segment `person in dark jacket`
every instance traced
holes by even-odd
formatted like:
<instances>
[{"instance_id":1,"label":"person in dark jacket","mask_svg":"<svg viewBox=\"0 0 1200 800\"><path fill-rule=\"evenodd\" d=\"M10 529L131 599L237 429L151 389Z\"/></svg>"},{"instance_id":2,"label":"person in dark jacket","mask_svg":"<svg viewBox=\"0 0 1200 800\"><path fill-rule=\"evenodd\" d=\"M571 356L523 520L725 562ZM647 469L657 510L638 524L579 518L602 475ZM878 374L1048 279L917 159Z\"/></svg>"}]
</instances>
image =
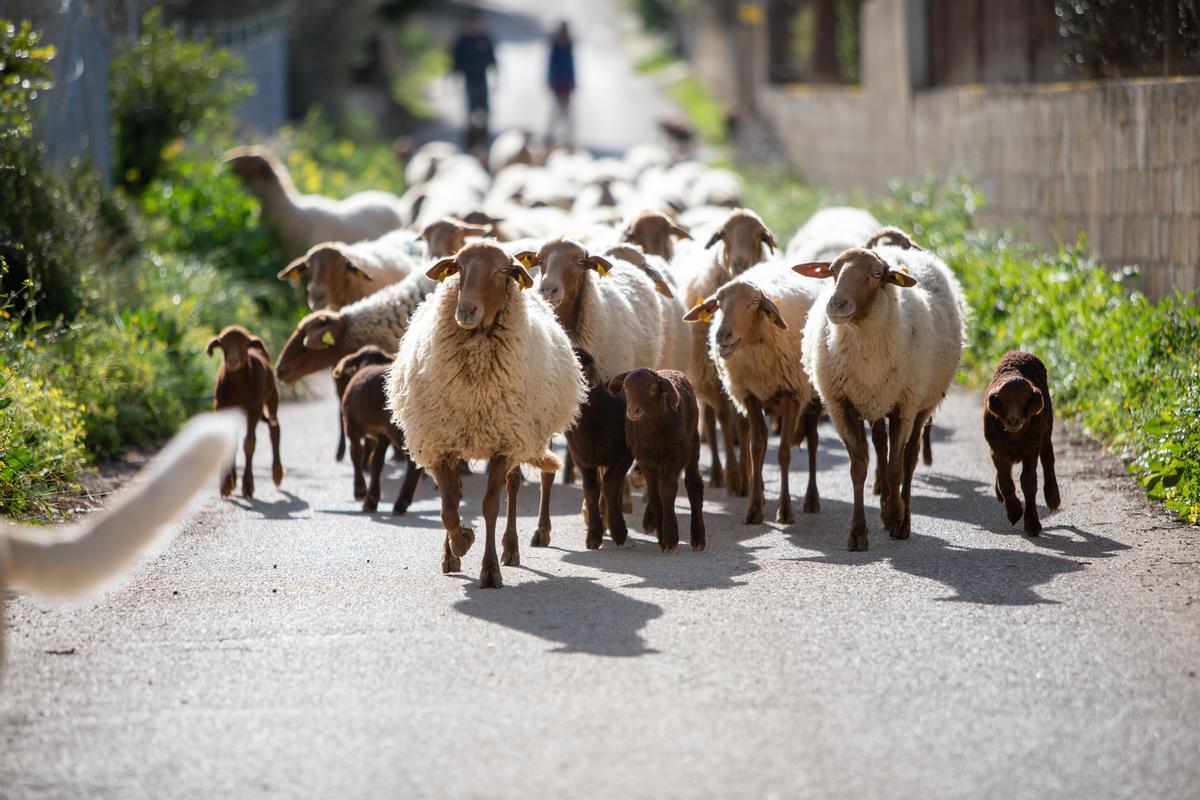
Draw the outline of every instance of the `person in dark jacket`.
<instances>
[{"instance_id":1,"label":"person in dark jacket","mask_svg":"<svg viewBox=\"0 0 1200 800\"><path fill-rule=\"evenodd\" d=\"M473 13L466 18L462 32L453 46L453 70L463 76L467 105L467 119L465 147L469 152L486 144L488 134L489 96L487 70L497 68L492 39L484 32L481 15Z\"/></svg>"},{"instance_id":2,"label":"person in dark jacket","mask_svg":"<svg viewBox=\"0 0 1200 800\"><path fill-rule=\"evenodd\" d=\"M556 141L556 128L562 135L561 141L570 146L573 142L573 125L571 113L571 96L575 88L575 71L573 51L573 43L568 23L562 20L551 38L551 42L548 69L548 85L554 97L554 104L546 138L548 142Z\"/></svg>"}]
</instances>

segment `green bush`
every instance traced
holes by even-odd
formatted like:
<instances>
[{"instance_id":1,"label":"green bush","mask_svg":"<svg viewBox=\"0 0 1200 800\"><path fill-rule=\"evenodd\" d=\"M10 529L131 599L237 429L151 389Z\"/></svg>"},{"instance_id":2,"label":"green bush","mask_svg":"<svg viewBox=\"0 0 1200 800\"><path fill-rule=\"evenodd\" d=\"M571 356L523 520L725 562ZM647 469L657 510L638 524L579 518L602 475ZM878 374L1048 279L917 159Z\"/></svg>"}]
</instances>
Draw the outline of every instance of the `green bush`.
<instances>
[{"instance_id":1,"label":"green bush","mask_svg":"<svg viewBox=\"0 0 1200 800\"><path fill-rule=\"evenodd\" d=\"M174 139L204 128L219 129L230 124L233 110L253 92L253 85L241 79L245 72L244 61L227 49L215 47L211 42L192 40L181 36L176 28L163 25L160 10L155 8L144 14L140 39L116 52L110 68L110 89L117 153L117 179L128 188L140 189L156 178L164 157L163 151Z\"/></svg>"}]
</instances>

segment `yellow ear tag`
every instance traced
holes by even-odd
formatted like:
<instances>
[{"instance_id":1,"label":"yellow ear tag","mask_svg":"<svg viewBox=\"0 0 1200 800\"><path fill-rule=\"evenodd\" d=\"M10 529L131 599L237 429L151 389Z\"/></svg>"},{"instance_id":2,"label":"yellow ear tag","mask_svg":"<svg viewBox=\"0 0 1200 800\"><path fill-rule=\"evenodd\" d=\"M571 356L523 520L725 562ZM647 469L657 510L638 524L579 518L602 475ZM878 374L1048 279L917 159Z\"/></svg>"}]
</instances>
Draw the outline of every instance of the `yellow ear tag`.
<instances>
[{"instance_id":1,"label":"yellow ear tag","mask_svg":"<svg viewBox=\"0 0 1200 800\"><path fill-rule=\"evenodd\" d=\"M604 264L603 262L597 262L597 270L600 276L603 277L607 275L610 271Z\"/></svg>"},{"instance_id":2,"label":"yellow ear tag","mask_svg":"<svg viewBox=\"0 0 1200 800\"><path fill-rule=\"evenodd\" d=\"M534 257L530 255L526 254L519 258L520 263L528 270L534 268ZM526 287L522 286L522 288L528 288Z\"/></svg>"},{"instance_id":3,"label":"yellow ear tag","mask_svg":"<svg viewBox=\"0 0 1200 800\"><path fill-rule=\"evenodd\" d=\"M520 290L523 291L530 288L534 285L532 279L525 274L518 273L516 277Z\"/></svg>"},{"instance_id":4,"label":"yellow ear tag","mask_svg":"<svg viewBox=\"0 0 1200 800\"><path fill-rule=\"evenodd\" d=\"M443 267L439 272L436 280L439 283L443 282L450 274L450 267Z\"/></svg>"},{"instance_id":5,"label":"yellow ear tag","mask_svg":"<svg viewBox=\"0 0 1200 800\"><path fill-rule=\"evenodd\" d=\"M696 315L697 320L706 323L711 323L714 314L705 307L704 307ZM701 296L694 301L693 306L702 306L705 302L705 298Z\"/></svg>"},{"instance_id":6,"label":"yellow ear tag","mask_svg":"<svg viewBox=\"0 0 1200 800\"><path fill-rule=\"evenodd\" d=\"M335 343L335 338L330 331L325 331L321 337L321 341L327 346L333 346Z\"/></svg>"},{"instance_id":7,"label":"yellow ear tag","mask_svg":"<svg viewBox=\"0 0 1200 800\"><path fill-rule=\"evenodd\" d=\"M291 281L295 283L300 283L302 278L301 274L299 270L293 272L288 276Z\"/></svg>"}]
</instances>

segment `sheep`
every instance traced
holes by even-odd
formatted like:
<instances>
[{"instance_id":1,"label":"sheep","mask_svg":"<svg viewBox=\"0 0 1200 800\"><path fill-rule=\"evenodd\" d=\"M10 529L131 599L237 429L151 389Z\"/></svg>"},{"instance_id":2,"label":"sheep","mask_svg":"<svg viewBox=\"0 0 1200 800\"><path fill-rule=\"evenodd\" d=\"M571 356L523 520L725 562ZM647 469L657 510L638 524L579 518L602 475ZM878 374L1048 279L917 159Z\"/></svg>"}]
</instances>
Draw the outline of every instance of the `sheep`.
<instances>
[{"instance_id":1,"label":"sheep","mask_svg":"<svg viewBox=\"0 0 1200 800\"><path fill-rule=\"evenodd\" d=\"M790 263L831 261L847 249L863 246L882 225L867 211L852 207L836 206L821 209L812 215L809 219L793 236L786 247L786 256Z\"/></svg>"},{"instance_id":2,"label":"sheep","mask_svg":"<svg viewBox=\"0 0 1200 800\"><path fill-rule=\"evenodd\" d=\"M706 545L703 512L703 485L698 466L700 445L696 396L685 374L671 370L654 371L641 368L616 376L609 382L608 391L614 395L623 392L625 396L625 437L630 449L646 479L647 508L643 517L643 530L647 533L656 532L661 551L674 554L678 546L678 524L674 507L680 473L682 472L691 510L690 541L693 551L703 551Z\"/></svg>"},{"instance_id":3,"label":"sheep","mask_svg":"<svg viewBox=\"0 0 1200 800\"><path fill-rule=\"evenodd\" d=\"M106 511L86 518L81 524L54 531L41 527L6 525L0 536L0 669L4 663L4 601L10 589L60 601L78 598L111 583L147 553L164 546L176 529L169 524L187 509L194 497L232 456L236 445L237 423L234 411L197 416L135 477L119 499Z\"/></svg>"},{"instance_id":4,"label":"sheep","mask_svg":"<svg viewBox=\"0 0 1200 800\"><path fill-rule=\"evenodd\" d=\"M344 367L355 370L348 380L341 404L344 432L350 442L351 456L355 471L355 498L363 500L362 511L375 512L380 498L380 479L389 442L400 453L404 448L404 435L393 421L387 408L386 385L390 359L384 364L372 363L356 364L354 355L340 361L338 369ZM421 468L409 457L404 481L393 506L393 515L403 515L411 503L422 474ZM364 488L362 472L370 458L370 486ZM373 354L367 353L365 360L372 358ZM368 446L364 449L364 438Z\"/></svg>"},{"instance_id":5,"label":"sheep","mask_svg":"<svg viewBox=\"0 0 1200 800\"><path fill-rule=\"evenodd\" d=\"M490 227L470 223L464 220L448 216L428 223L422 229L418 237L427 244L429 258L443 258L454 254L465 245L468 237L484 237L489 235Z\"/></svg>"},{"instance_id":6,"label":"sheep","mask_svg":"<svg viewBox=\"0 0 1200 800\"><path fill-rule=\"evenodd\" d=\"M210 358L217 347L223 351L223 362L217 374L214 390L214 409L239 408L244 412L247 424L243 447L245 461L242 479L242 496L248 499L253 498L254 486L252 463L256 442L255 428L265 414L272 448L272 478L276 487L281 484L284 472L280 458L280 428L277 414L279 397L274 374L265 345L259 338L251 335L244 327L233 325L225 328L208 342L206 351ZM220 495L226 498L235 486L235 464L231 461L220 485Z\"/></svg>"},{"instance_id":7,"label":"sheep","mask_svg":"<svg viewBox=\"0 0 1200 800\"><path fill-rule=\"evenodd\" d=\"M288 257L297 257L313 246L326 241L354 242L378 238L404 225L407 221L399 198L389 192L377 191L359 192L341 200L310 194L301 194L295 188L285 166L268 151L261 148L239 148L226 153L224 159L232 171L261 202L263 217L280 232Z\"/></svg>"},{"instance_id":8,"label":"sheep","mask_svg":"<svg viewBox=\"0 0 1200 800\"><path fill-rule=\"evenodd\" d=\"M625 427L625 405L623 396L610 393L606 382L602 381L595 359L585 350L576 348L575 352L580 364L587 391L577 422L564 432L569 451L582 474L587 531L586 542L587 549L597 549L601 546L606 524L616 545L623 545L627 538L627 528L623 517L622 495L625 478L633 461L633 455L626 442ZM604 506L602 515L599 501L602 496Z\"/></svg>"},{"instance_id":9,"label":"sheep","mask_svg":"<svg viewBox=\"0 0 1200 800\"><path fill-rule=\"evenodd\" d=\"M627 224L621 241L635 243L647 254L658 255L670 261L674 258L674 238L691 239L690 232L679 225L671 216L660 210L651 209L640 212Z\"/></svg>"},{"instance_id":10,"label":"sheep","mask_svg":"<svg viewBox=\"0 0 1200 800\"><path fill-rule=\"evenodd\" d=\"M405 433L407 447L415 462L435 476L442 500L442 520L446 533L442 558L443 573L460 571L461 559L474 541L474 532L461 524L458 508L462 488L458 465L464 459L487 459L487 487L483 501L486 536L480 587L501 587L502 581L495 545L495 525L501 485L508 484L508 520L503 537L502 564L515 566L520 563L516 529L516 497L520 482L518 466L525 463L543 471L543 489L561 464L548 446L552 438L575 423L585 391L580 368L567 336L540 295L526 291L534 282L524 267L493 242L468 244L453 257L438 261L426 274L442 284L428 302L417 307L389 375L388 397L394 420Z\"/></svg>"},{"instance_id":11,"label":"sheep","mask_svg":"<svg viewBox=\"0 0 1200 800\"><path fill-rule=\"evenodd\" d=\"M638 143L627 149L623 157L627 168L631 176L635 179L643 172L652 167L667 168L671 160L670 154L660 145L653 143Z\"/></svg>"},{"instance_id":12,"label":"sheep","mask_svg":"<svg viewBox=\"0 0 1200 800\"><path fill-rule=\"evenodd\" d=\"M290 384L313 372L332 367L342 358L367 345L375 345L387 352L395 352L400 338L407 329L411 314L434 288L434 284L419 270L404 280L337 311L324 310L311 313L300 322L285 344L276 364L276 374L281 381Z\"/></svg>"},{"instance_id":13,"label":"sheep","mask_svg":"<svg viewBox=\"0 0 1200 800\"><path fill-rule=\"evenodd\" d=\"M517 163L530 165L540 162L542 147L533 134L526 130L508 129L497 135L489 148L487 163L489 172L494 175L506 167Z\"/></svg>"},{"instance_id":14,"label":"sheep","mask_svg":"<svg viewBox=\"0 0 1200 800\"><path fill-rule=\"evenodd\" d=\"M669 278L669 268L664 260L656 256L648 256L632 243L611 245L604 252L605 257L622 260L637 267L655 284L663 316L662 353L659 363L654 367L684 371L688 369L691 356L692 340L690 328L683 320L684 309Z\"/></svg>"},{"instance_id":15,"label":"sheep","mask_svg":"<svg viewBox=\"0 0 1200 800\"><path fill-rule=\"evenodd\" d=\"M888 464L880 518L893 538L908 538L911 532L911 479L920 448L920 435L926 420L941 401L960 365L964 325L958 305L949 297L919 287L918 279L890 262L895 248L874 251L855 247L843 252L832 262L812 262L792 267L795 272L809 277L835 280L833 289L822 294L810 312L803 336L803 363L849 452L854 490L854 513L848 540L849 550L868 550L868 532L863 504L863 486L868 466L868 444L862 422L889 421Z\"/></svg>"},{"instance_id":16,"label":"sheep","mask_svg":"<svg viewBox=\"0 0 1200 800\"><path fill-rule=\"evenodd\" d=\"M708 205L717 206L736 207L741 205L742 191L740 178L732 171L724 169L708 169L695 178L687 188L684 198L685 205L690 208Z\"/></svg>"},{"instance_id":17,"label":"sheep","mask_svg":"<svg viewBox=\"0 0 1200 800\"><path fill-rule=\"evenodd\" d=\"M808 315L820 291L817 282L799 279L776 263L768 262L756 266L738 276L690 310L684 319L709 321L709 350L726 392L741 415L749 419L750 497L744 523L755 524L763 522L764 504L763 465L768 433L763 411L777 414L781 419L778 459L781 476L780 499L775 521L790 524L796 521L789 490L789 472L793 434L801 429L808 440L809 480L803 507L805 513L816 513L820 506L816 477L817 428L820 412L819 401L814 404L815 391L801 365L803 329Z\"/></svg>"},{"instance_id":18,"label":"sheep","mask_svg":"<svg viewBox=\"0 0 1200 800\"><path fill-rule=\"evenodd\" d=\"M1044 473L1044 498L1051 513L1059 508L1061 500L1055 472L1052 438L1054 417L1046 367L1036 355L1020 351L1009 351L1001 357L987 390L984 412L984 433L997 474L995 489L997 499L1005 505L1009 522L1015 524L1024 511L1024 532L1026 536L1038 536L1042 529L1037 510L1037 464L1040 457ZM1022 469L1020 479L1025 505L1017 498L1012 476L1012 466L1020 462Z\"/></svg>"},{"instance_id":19,"label":"sheep","mask_svg":"<svg viewBox=\"0 0 1200 800\"><path fill-rule=\"evenodd\" d=\"M339 438L334 460L341 461L345 453L345 437L341 402L350 379L360 367L370 364L390 364L394 357L377 346L368 345L341 359L335 366L332 371L336 395L339 401L338 410L338 422ZM357 487L362 486L365 494L365 484L361 479L360 465L355 462L356 479L355 483L356 489L355 499L362 499L362 495L358 493ZM388 446L385 441L382 446Z\"/></svg>"},{"instance_id":20,"label":"sheep","mask_svg":"<svg viewBox=\"0 0 1200 800\"><path fill-rule=\"evenodd\" d=\"M405 178L407 186L415 186L423 183L433 178L441 161L462 153L461 149L451 142L436 140L422 145L415 150L408 159L405 168Z\"/></svg>"},{"instance_id":21,"label":"sheep","mask_svg":"<svg viewBox=\"0 0 1200 800\"><path fill-rule=\"evenodd\" d=\"M411 231L400 229L376 239L352 243L338 242L324 242L314 246L304 255L288 264L277 276L280 280L308 280L307 296L309 306L313 311L325 309L335 310L361 299L386 286L400 281L412 273L425 257L425 248Z\"/></svg>"}]
</instances>

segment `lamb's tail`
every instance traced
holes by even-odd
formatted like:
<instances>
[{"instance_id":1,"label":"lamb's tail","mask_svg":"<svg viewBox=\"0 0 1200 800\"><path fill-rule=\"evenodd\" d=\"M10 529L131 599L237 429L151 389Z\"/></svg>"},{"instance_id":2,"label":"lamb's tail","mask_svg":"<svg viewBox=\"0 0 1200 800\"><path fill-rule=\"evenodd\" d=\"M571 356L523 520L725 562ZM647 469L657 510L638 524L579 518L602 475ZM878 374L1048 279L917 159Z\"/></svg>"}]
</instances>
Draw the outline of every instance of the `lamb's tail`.
<instances>
[{"instance_id":1,"label":"lamb's tail","mask_svg":"<svg viewBox=\"0 0 1200 800\"><path fill-rule=\"evenodd\" d=\"M10 586L50 599L65 600L93 591L116 578L155 544L164 545L167 539L159 534L186 509L197 492L208 483L211 476L232 457L238 430L237 411L202 415L191 422L137 476L113 507L80 525L53 532L43 529L10 529L8 577Z\"/></svg>"},{"instance_id":2,"label":"lamb's tail","mask_svg":"<svg viewBox=\"0 0 1200 800\"><path fill-rule=\"evenodd\" d=\"M527 461L525 463L543 472L556 472L562 465L560 459L548 448L534 458Z\"/></svg>"}]
</instances>

